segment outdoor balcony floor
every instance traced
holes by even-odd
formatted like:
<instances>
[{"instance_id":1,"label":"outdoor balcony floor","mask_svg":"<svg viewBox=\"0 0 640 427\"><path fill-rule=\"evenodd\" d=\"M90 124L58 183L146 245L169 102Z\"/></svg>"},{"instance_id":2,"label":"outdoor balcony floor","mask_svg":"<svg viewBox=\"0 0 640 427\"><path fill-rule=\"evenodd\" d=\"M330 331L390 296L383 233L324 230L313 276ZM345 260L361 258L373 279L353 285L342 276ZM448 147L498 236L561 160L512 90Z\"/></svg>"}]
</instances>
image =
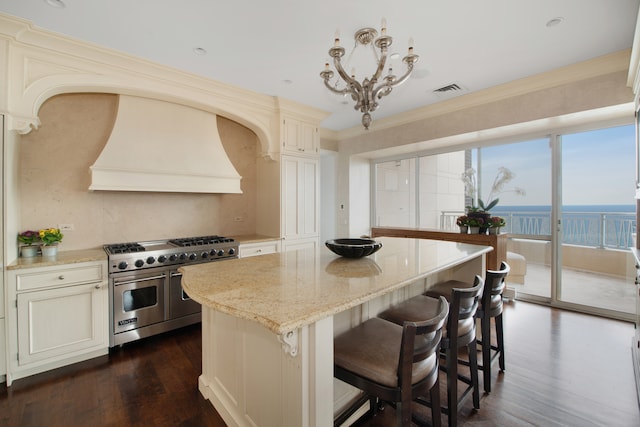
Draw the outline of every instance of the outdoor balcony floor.
<instances>
[{"instance_id":1,"label":"outdoor balcony floor","mask_svg":"<svg viewBox=\"0 0 640 427\"><path fill-rule=\"evenodd\" d=\"M634 279L563 268L561 300L567 302L633 314L636 310L635 289ZM508 282L508 286L516 289L517 295L527 294L550 298L551 270L549 266L528 263L524 285Z\"/></svg>"}]
</instances>

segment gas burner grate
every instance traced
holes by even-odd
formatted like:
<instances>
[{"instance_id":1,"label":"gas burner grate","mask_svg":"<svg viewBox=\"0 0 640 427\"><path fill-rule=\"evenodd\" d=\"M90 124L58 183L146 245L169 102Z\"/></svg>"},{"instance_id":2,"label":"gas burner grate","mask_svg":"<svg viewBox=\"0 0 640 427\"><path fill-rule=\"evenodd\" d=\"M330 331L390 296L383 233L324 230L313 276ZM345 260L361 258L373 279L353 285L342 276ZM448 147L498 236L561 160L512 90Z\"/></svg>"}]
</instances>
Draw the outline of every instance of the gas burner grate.
<instances>
[{"instance_id":1,"label":"gas burner grate","mask_svg":"<svg viewBox=\"0 0 640 427\"><path fill-rule=\"evenodd\" d=\"M122 243L120 244L114 244L105 246L108 251L112 254L132 253L145 251L145 247L137 243Z\"/></svg>"},{"instance_id":2,"label":"gas burner grate","mask_svg":"<svg viewBox=\"0 0 640 427\"><path fill-rule=\"evenodd\" d=\"M169 243L182 247L197 246L207 245L212 244L229 243L233 243L235 239L215 235L213 236L205 236L186 238L182 238L169 240Z\"/></svg>"}]
</instances>

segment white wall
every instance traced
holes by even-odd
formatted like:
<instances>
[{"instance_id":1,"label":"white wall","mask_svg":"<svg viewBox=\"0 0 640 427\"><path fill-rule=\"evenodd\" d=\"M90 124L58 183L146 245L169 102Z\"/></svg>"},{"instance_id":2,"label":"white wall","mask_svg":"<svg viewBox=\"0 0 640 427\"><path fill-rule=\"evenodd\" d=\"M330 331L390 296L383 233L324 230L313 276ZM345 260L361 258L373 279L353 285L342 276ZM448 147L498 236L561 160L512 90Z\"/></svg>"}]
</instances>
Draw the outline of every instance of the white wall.
<instances>
[{"instance_id":1,"label":"white wall","mask_svg":"<svg viewBox=\"0 0 640 427\"><path fill-rule=\"evenodd\" d=\"M420 228L440 228L440 216L442 211L464 211L464 186L461 176L464 171L464 150L455 152L423 157L420 158Z\"/></svg>"},{"instance_id":2,"label":"white wall","mask_svg":"<svg viewBox=\"0 0 640 427\"><path fill-rule=\"evenodd\" d=\"M370 191L370 177L371 175L369 159L357 156L353 156L350 160L349 175L349 181L348 185L350 194L349 199L349 233L347 237L357 237L370 234L370 206L371 202Z\"/></svg>"},{"instance_id":3,"label":"white wall","mask_svg":"<svg viewBox=\"0 0 640 427\"><path fill-rule=\"evenodd\" d=\"M325 150L321 150L320 155L320 242L322 243L330 239L338 238L337 231L337 217L336 213L338 208L337 191L337 181L338 153L333 151Z\"/></svg>"}]
</instances>

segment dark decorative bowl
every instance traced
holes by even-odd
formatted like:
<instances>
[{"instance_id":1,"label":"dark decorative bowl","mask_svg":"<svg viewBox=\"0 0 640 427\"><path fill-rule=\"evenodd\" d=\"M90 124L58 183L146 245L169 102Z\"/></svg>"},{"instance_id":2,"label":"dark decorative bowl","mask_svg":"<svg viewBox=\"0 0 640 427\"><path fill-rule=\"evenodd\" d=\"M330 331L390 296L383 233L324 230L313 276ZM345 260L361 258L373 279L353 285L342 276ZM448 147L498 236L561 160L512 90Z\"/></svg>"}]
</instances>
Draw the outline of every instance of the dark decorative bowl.
<instances>
[{"instance_id":1,"label":"dark decorative bowl","mask_svg":"<svg viewBox=\"0 0 640 427\"><path fill-rule=\"evenodd\" d=\"M382 243L371 239L353 238L345 238L341 239L335 239L326 241L325 244L330 250L338 255L349 258L359 258L371 255L377 251L382 247Z\"/></svg>"}]
</instances>

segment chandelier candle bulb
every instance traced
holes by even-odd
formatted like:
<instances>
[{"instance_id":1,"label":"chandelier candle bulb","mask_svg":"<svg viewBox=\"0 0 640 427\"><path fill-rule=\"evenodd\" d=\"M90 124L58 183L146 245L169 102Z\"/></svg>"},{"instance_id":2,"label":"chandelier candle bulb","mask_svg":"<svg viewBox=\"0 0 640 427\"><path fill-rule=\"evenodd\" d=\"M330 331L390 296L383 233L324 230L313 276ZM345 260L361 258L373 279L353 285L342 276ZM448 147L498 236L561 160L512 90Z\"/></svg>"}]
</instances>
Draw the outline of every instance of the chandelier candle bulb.
<instances>
[{"instance_id":1,"label":"chandelier candle bulb","mask_svg":"<svg viewBox=\"0 0 640 427\"><path fill-rule=\"evenodd\" d=\"M381 35L386 35L387 25L386 18L383 17L381 23Z\"/></svg>"}]
</instances>

